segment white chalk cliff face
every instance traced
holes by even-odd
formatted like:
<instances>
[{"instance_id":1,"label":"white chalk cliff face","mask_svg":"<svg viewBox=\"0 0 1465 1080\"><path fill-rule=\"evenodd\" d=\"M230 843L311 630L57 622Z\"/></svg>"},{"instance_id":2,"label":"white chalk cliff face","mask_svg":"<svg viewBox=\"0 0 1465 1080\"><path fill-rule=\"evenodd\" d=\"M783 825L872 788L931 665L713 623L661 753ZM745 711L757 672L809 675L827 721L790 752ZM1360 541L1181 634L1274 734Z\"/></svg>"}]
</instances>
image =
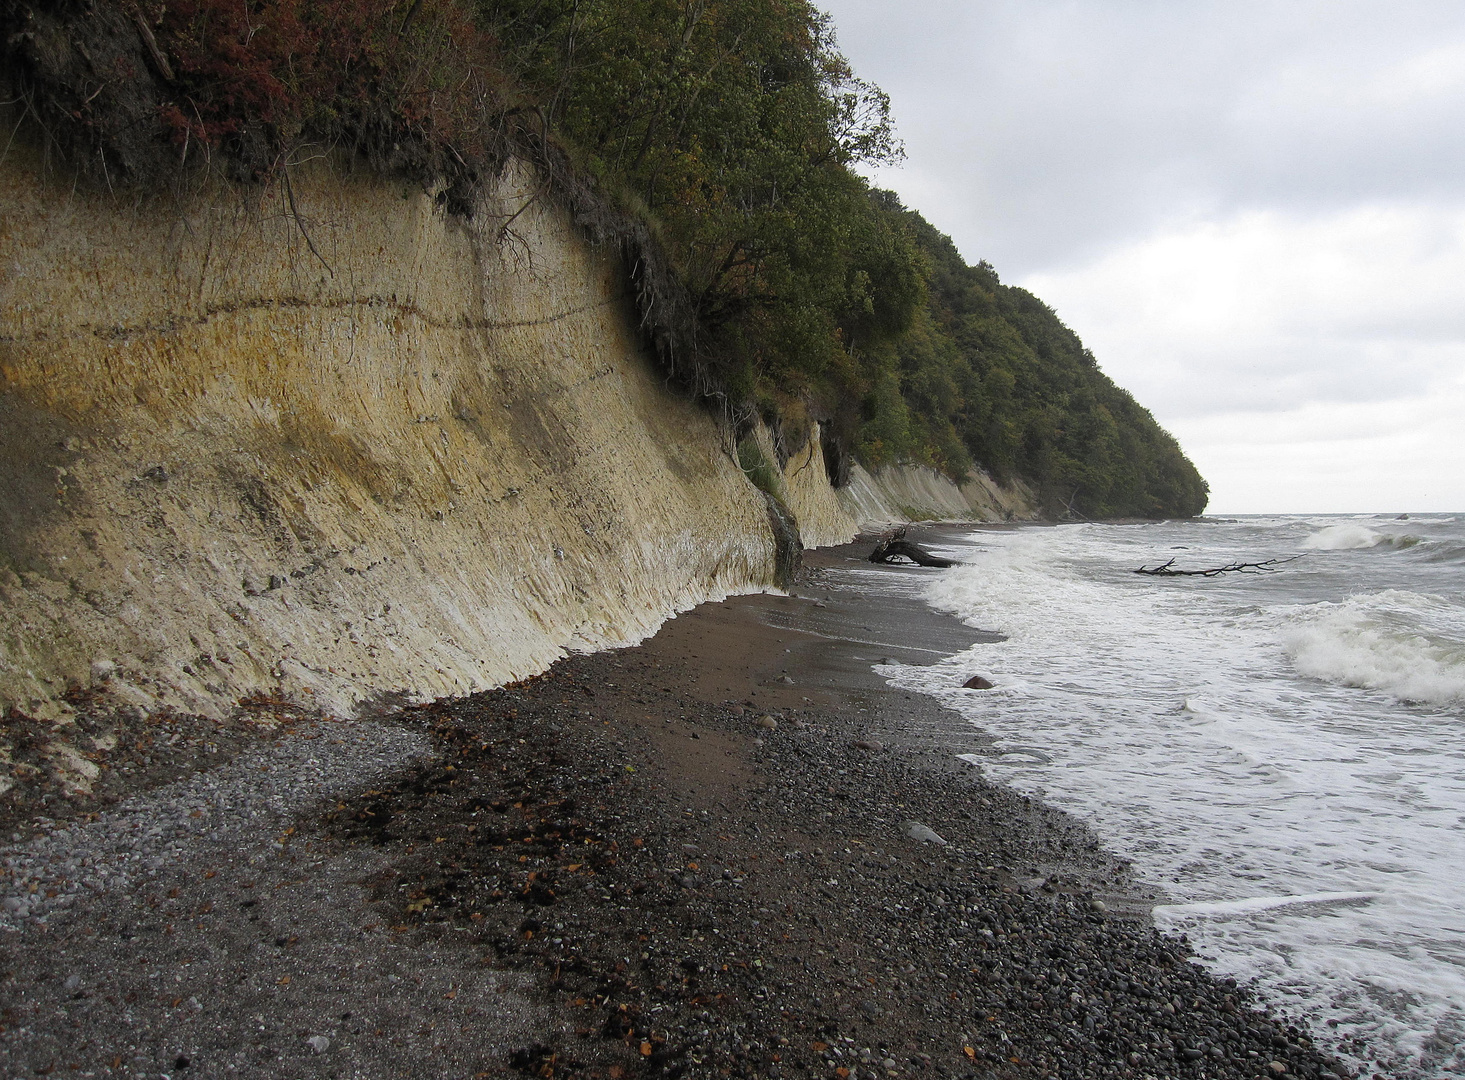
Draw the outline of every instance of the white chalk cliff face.
<instances>
[{"instance_id":1,"label":"white chalk cliff face","mask_svg":"<svg viewBox=\"0 0 1465 1080\"><path fill-rule=\"evenodd\" d=\"M774 584L777 556L765 498L737 466L729 437L706 412L668 390L638 341L621 271L610 254L591 249L524 167L513 165L468 221L448 214L417 185L316 166L291 171L291 184L244 190L219 183L165 196L114 196L80 189L13 147L0 166L0 707L64 721L68 690L94 690L114 703L222 715L253 693L347 716L377 701L462 694L540 672L565 652L640 640L678 609ZM781 492L809 546L847 542L859 527L915 518L994 519L1027 509L1025 496L973 481L963 489L919 466L858 470L848 490L832 490L816 433L785 465Z\"/></svg>"},{"instance_id":2,"label":"white chalk cliff face","mask_svg":"<svg viewBox=\"0 0 1465 1080\"><path fill-rule=\"evenodd\" d=\"M814 424L812 437L788 458L782 469L782 487L778 493L796 519L805 548L845 544L862 531L871 532L910 522L998 522L1038 519L1035 494L1020 482L1004 487L979 467L971 471L960 485L929 466L914 464L889 464L869 470L855 463L845 485L834 490L825 467L819 424ZM772 435L760 424L754 433L767 460L775 458Z\"/></svg>"},{"instance_id":3,"label":"white chalk cliff face","mask_svg":"<svg viewBox=\"0 0 1465 1080\"><path fill-rule=\"evenodd\" d=\"M137 199L84 193L13 153L0 167L0 561L0 705L57 717L66 688L101 684L117 700L217 714L248 693L267 692L343 714L392 691L418 698L465 692L539 672L565 651L640 639L672 613L708 598L771 585L776 557L766 507L706 413L669 392L636 341L617 266L584 244L564 216L542 199L523 209L538 185L514 168L469 221L448 216L417 186L372 177L292 170L294 209L281 186L247 192L217 184L184 196Z\"/></svg>"}]
</instances>

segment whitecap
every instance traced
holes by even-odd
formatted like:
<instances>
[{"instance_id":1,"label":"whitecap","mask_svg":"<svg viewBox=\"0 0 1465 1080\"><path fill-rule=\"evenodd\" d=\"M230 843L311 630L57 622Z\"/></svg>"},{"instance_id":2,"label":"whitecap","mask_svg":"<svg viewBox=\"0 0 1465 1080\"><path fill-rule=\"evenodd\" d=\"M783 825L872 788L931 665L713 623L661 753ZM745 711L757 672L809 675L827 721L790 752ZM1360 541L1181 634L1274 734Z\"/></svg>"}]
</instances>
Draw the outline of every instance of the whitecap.
<instances>
[{"instance_id":1,"label":"whitecap","mask_svg":"<svg viewBox=\"0 0 1465 1080\"><path fill-rule=\"evenodd\" d=\"M1376 546L1385 539L1383 535L1362 525L1354 524L1340 524L1327 527L1311 534L1303 543L1303 548L1310 550L1349 550L1370 548Z\"/></svg>"},{"instance_id":2,"label":"whitecap","mask_svg":"<svg viewBox=\"0 0 1465 1080\"><path fill-rule=\"evenodd\" d=\"M1404 605L1417 609L1429 606L1429 598L1396 592L1354 598L1342 604L1325 604L1299 613L1300 621L1282 634L1284 646L1298 672L1333 683L1384 692L1401 701L1446 705L1465 700L1465 643L1418 632L1416 620L1403 621L1389 617Z\"/></svg>"},{"instance_id":3,"label":"whitecap","mask_svg":"<svg viewBox=\"0 0 1465 1080\"><path fill-rule=\"evenodd\" d=\"M1465 943L1460 939L1459 894L1465 886L1465 732L1456 702L1465 701L1465 607L1453 569L1434 560L1459 559L1465 530L1416 516L1406 525L1377 520L1291 517L1225 525L1174 524L1144 528L1086 525L982 534L983 548L950 572L920 580L932 605L978 627L1000 629L1008 637L928 666L896 665L881 670L896 687L931 694L997 741L965 758L990 778L1076 811L1172 901L1155 918L1186 933L1211 969L1255 987L1313 1025L1318 1041L1348 1059L1355 1036L1371 1047L1371 1071L1422 1080L1465 1075L1465 1052L1450 1035L1465 1026ZM1196 567L1293 552L1316 534L1331 546L1275 575L1231 575L1198 583L1136 578L1133 568L1179 546ZM997 695L956 689L976 670L1003 684ZM1051 765L1019 751L1030 746L1052 754ZM1446 706L1400 706L1432 698Z\"/></svg>"}]
</instances>

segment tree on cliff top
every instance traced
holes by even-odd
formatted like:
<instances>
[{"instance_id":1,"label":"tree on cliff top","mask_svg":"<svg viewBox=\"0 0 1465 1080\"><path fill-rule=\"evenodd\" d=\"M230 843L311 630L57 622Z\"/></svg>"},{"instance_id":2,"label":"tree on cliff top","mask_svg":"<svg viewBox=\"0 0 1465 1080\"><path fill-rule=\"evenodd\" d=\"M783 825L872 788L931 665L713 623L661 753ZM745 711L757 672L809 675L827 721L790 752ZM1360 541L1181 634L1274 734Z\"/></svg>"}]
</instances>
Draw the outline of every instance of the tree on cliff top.
<instances>
[{"instance_id":1,"label":"tree on cliff top","mask_svg":"<svg viewBox=\"0 0 1465 1080\"><path fill-rule=\"evenodd\" d=\"M811 398L820 412L832 413L845 398L865 392L875 374L860 364L863 349L905 331L922 298L922 264L902 225L878 211L851 165L898 158L886 95L855 78L834 46L827 19L800 0L481 0L516 77L542 105L547 118L602 186L653 223L695 304L703 349L730 401L745 405Z\"/></svg>"},{"instance_id":2,"label":"tree on cliff top","mask_svg":"<svg viewBox=\"0 0 1465 1080\"><path fill-rule=\"evenodd\" d=\"M1049 513L1073 511L1088 517L1191 517L1204 511L1209 488L1175 441L1142 406L1100 370L1094 356L1046 304L1023 289L1003 285L989 264L967 265L950 239L920 217L888 200L892 212L902 215L928 263L930 338L941 343L940 361L924 361L908 342L902 344L903 367L916 379L939 380L943 392L922 398L907 391L933 430L953 430L972 457L1002 480L1022 479L1034 487Z\"/></svg>"},{"instance_id":3,"label":"tree on cliff top","mask_svg":"<svg viewBox=\"0 0 1465 1080\"><path fill-rule=\"evenodd\" d=\"M1193 515L1205 506L1205 483L1151 416L1102 374L1075 335L1032 295L1002 285L988 266L967 267L949 241L887 193L873 193L851 167L898 157L886 95L854 77L835 45L828 20L803 0L139 0L0 0L1 73L34 132L102 184L156 184L206 166L248 183L287 172L293 162L328 149L432 185L450 212L472 214L475 194L514 154L531 157L592 236L621 245L649 337L670 369L741 426L758 413L773 421L781 453L799 448L813 419L867 463L918 460L960 477L973 462L1033 484L1050 510L1073 508L1087 515Z\"/></svg>"}]
</instances>

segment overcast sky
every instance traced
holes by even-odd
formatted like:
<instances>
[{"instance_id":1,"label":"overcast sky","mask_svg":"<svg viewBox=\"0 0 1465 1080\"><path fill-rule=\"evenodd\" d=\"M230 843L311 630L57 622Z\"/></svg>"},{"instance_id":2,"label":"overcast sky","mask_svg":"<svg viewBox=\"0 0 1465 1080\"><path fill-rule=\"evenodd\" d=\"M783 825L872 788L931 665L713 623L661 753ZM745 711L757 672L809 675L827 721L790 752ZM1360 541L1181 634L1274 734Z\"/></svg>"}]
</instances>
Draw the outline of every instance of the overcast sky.
<instances>
[{"instance_id":1,"label":"overcast sky","mask_svg":"<svg viewBox=\"0 0 1465 1080\"><path fill-rule=\"evenodd\" d=\"M840 46L858 74L889 92L908 161L873 177L952 236L968 261L988 260L1006 281L1032 290L1086 341L1104 369L1173 432L1212 485L1211 513L1284 512L1465 511L1465 4L1454 2L1103 0L815 0L833 16Z\"/></svg>"}]
</instances>

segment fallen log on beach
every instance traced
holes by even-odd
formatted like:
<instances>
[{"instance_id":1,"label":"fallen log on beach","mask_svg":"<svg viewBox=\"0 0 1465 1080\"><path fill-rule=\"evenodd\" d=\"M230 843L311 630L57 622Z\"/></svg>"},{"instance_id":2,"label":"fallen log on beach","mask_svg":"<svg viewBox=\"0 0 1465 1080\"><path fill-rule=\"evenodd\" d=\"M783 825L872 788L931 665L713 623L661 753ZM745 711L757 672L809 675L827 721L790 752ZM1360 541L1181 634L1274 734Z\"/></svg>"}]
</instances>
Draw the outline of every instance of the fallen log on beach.
<instances>
[{"instance_id":1,"label":"fallen log on beach","mask_svg":"<svg viewBox=\"0 0 1465 1080\"><path fill-rule=\"evenodd\" d=\"M891 537L881 540L869 557L869 561L876 563L891 563L898 558L904 558L924 567L946 568L955 565L954 561L931 554L919 545L905 539L905 530L901 529Z\"/></svg>"},{"instance_id":2,"label":"fallen log on beach","mask_svg":"<svg viewBox=\"0 0 1465 1080\"><path fill-rule=\"evenodd\" d=\"M1162 564L1149 568L1142 566L1132 572L1148 576L1189 576L1214 577L1227 573L1246 573L1253 574L1279 572L1279 567L1284 564L1302 558L1305 552L1286 558L1264 560L1250 563L1235 561L1224 566L1192 570L1176 569L1174 557Z\"/></svg>"}]
</instances>

